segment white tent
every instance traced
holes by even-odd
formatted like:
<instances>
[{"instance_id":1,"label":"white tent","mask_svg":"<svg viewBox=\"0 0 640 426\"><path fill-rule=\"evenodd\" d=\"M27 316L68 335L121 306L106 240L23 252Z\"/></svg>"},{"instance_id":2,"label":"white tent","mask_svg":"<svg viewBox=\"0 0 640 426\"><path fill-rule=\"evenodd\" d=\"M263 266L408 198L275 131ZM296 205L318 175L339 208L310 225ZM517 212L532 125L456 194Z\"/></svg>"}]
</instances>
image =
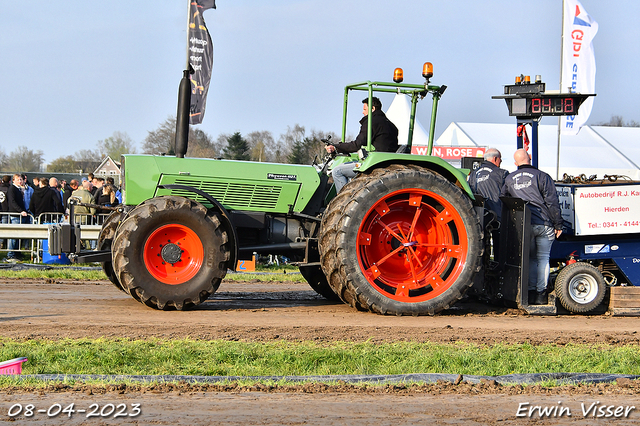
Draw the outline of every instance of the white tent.
<instances>
[{"instance_id":1,"label":"white tent","mask_svg":"<svg viewBox=\"0 0 640 426\"><path fill-rule=\"evenodd\" d=\"M399 131L398 138L398 142L401 146L408 143L409 120L411 109L410 96L403 94L396 94L386 113L385 113L389 120L395 124ZM428 134L418 120L416 119L414 124L413 139L412 145L419 146L424 146L428 145Z\"/></svg>"},{"instance_id":2,"label":"white tent","mask_svg":"<svg viewBox=\"0 0 640 426\"><path fill-rule=\"evenodd\" d=\"M640 128L622 128L598 126L584 126L578 135L572 136L565 135L561 137L559 179L565 174L576 176L583 174L587 176L596 175L601 179L606 175L626 176L635 180L640 180L640 147L637 142L640 141ZM435 146L467 146L494 147L501 151L503 159L502 167L513 172L516 168L511 159L516 147L516 124L464 123L452 122L436 141ZM538 167L556 179L558 131L558 125L538 125ZM527 126L528 135L531 139L531 128Z\"/></svg>"}]
</instances>

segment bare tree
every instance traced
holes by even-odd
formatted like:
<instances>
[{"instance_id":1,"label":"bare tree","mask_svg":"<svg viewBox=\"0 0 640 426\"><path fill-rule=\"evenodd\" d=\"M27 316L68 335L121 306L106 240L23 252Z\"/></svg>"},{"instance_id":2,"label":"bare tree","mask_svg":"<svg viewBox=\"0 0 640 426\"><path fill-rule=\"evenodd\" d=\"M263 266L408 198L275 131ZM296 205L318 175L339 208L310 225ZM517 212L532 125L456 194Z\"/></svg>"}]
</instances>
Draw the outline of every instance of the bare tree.
<instances>
[{"instance_id":1,"label":"bare tree","mask_svg":"<svg viewBox=\"0 0 640 426\"><path fill-rule=\"evenodd\" d=\"M168 117L157 129L149 132L143 144L142 148L144 154L156 154L154 155L164 154L175 155L176 117ZM212 140L210 136L200 129L190 127L188 138L188 149L185 155L189 157L212 158L217 156L221 151Z\"/></svg>"},{"instance_id":2,"label":"bare tree","mask_svg":"<svg viewBox=\"0 0 640 426\"><path fill-rule=\"evenodd\" d=\"M0 170L4 170L6 169L7 159L8 158L6 154L2 148L0 148Z\"/></svg>"},{"instance_id":3,"label":"bare tree","mask_svg":"<svg viewBox=\"0 0 640 426\"><path fill-rule=\"evenodd\" d=\"M274 139L270 131L255 131L248 134L245 139L246 139L250 147L251 160L259 162L273 162L275 157L273 151L274 151L275 143Z\"/></svg>"},{"instance_id":4,"label":"bare tree","mask_svg":"<svg viewBox=\"0 0 640 426\"><path fill-rule=\"evenodd\" d=\"M194 128L190 128L188 140L188 148L186 156L200 158L215 158L219 152L216 148L214 143L208 134L200 129Z\"/></svg>"},{"instance_id":5,"label":"bare tree","mask_svg":"<svg viewBox=\"0 0 640 426\"><path fill-rule=\"evenodd\" d=\"M175 154L175 131L176 121L175 117L169 117L155 130L149 132L142 146L143 154L169 154L171 155Z\"/></svg>"},{"instance_id":6,"label":"bare tree","mask_svg":"<svg viewBox=\"0 0 640 426\"><path fill-rule=\"evenodd\" d=\"M40 172L44 161L43 158L43 151L40 150L36 151L31 150L24 146L19 146L7 156L7 163L6 165L7 169L19 172Z\"/></svg>"},{"instance_id":7,"label":"bare tree","mask_svg":"<svg viewBox=\"0 0 640 426\"><path fill-rule=\"evenodd\" d=\"M618 115L613 115L608 122L603 122L595 124L597 126L620 127L640 127L640 123L633 120L625 123L623 117Z\"/></svg>"},{"instance_id":8,"label":"bare tree","mask_svg":"<svg viewBox=\"0 0 640 426\"><path fill-rule=\"evenodd\" d=\"M98 142L99 150L102 158L108 156L118 162L122 154L132 154L136 153L135 144L127 133L115 131L112 136Z\"/></svg>"},{"instance_id":9,"label":"bare tree","mask_svg":"<svg viewBox=\"0 0 640 426\"><path fill-rule=\"evenodd\" d=\"M74 160L82 162L99 162L102 160L102 156L98 150L93 150L83 149L77 151L74 155Z\"/></svg>"},{"instance_id":10,"label":"bare tree","mask_svg":"<svg viewBox=\"0 0 640 426\"><path fill-rule=\"evenodd\" d=\"M74 172L79 170L78 164L72 155L67 155L69 156L60 157L52 161L47 167L47 172L54 173L67 173Z\"/></svg>"},{"instance_id":11,"label":"bare tree","mask_svg":"<svg viewBox=\"0 0 640 426\"><path fill-rule=\"evenodd\" d=\"M232 134L220 133L215 141L215 145L219 154L218 156L221 158L224 151L228 146L228 141L230 137L231 139Z\"/></svg>"},{"instance_id":12,"label":"bare tree","mask_svg":"<svg viewBox=\"0 0 640 426\"><path fill-rule=\"evenodd\" d=\"M317 158L317 161L320 162L324 157L327 153L325 148L326 144L321 140L330 138L331 143L338 143L340 137L334 132L329 132L319 131L312 128L311 134L308 138L307 149L308 150L307 165Z\"/></svg>"},{"instance_id":13,"label":"bare tree","mask_svg":"<svg viewBox=\"0 0 640 426\"><path fill-rule=\"evenodd\" d=\"M296 124L292 127L287 125L287 131L279 136L274 152L274 162L285 163L289 161L289 157L294 149L296 143L301 144L305 137L305 127L298 124Z\"/></svg>"}]
</instances>

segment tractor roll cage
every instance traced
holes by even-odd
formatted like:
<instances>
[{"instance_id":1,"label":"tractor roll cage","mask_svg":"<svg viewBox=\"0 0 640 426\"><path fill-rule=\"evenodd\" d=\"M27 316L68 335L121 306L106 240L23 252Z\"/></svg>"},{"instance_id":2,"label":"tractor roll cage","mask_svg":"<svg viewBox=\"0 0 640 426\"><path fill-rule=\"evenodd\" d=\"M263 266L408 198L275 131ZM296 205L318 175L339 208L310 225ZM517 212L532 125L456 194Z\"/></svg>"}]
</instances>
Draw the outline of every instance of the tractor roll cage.
<instances>
[{"instance_id":1,"label":"tractor roll cage","mask_svg":"<svg viewBox=\"0 0 640 426\"><path fill-rule=\"evenodd\" d=\"M428 82L422 85L401 83L396 83L372 81L366 81L345 86L342 132L342 142L346 141L347 111L349 90L368 91L368 103L369 111L371 111L373 94L375 92L392 93L405 94L411 96L411 109L407 145L411 149L412 143L417 102L431 93L433 99L432 106L427 155L431 155L433 146L438 102L447 87L446 85L438 86L428 85ZM367 138L367 150L372 151L372 121L368 119Z\"/></svg>"}]
</instances>

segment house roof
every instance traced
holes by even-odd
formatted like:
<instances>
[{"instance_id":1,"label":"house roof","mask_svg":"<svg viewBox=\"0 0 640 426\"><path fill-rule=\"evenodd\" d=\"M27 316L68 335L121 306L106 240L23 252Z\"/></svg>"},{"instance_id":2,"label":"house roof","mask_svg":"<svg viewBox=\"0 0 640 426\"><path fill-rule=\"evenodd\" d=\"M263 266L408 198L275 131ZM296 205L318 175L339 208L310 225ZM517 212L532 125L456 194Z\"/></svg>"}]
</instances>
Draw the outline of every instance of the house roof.
<instances>
[{"instance_id":1,"label":"house roof","mask_svg":"<svg viewBox=\"0 0 640 426\"><path fill-rule=\"evenodd\" d=\"M119 162L113 160L110 156L106 156L102 161L99 166L95 169L93 173L96 174L100 171L99 170L103 169L107 163L107 161L111 161L119 170L121 165Z\"/></svg>"}]
</instances>

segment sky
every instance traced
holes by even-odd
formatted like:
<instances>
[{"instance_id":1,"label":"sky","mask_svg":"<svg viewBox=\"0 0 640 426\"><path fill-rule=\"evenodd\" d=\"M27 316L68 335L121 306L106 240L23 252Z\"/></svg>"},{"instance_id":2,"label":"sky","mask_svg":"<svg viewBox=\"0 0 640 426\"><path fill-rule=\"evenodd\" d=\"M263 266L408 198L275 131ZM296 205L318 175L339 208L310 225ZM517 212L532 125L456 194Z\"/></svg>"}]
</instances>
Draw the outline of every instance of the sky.
<instances>
[{"instance_id":1,"label":"sky","mask_svg":"<svg viewBox=\"0 0 640 426\"><path fill-rule=\"evenodd\" d=\"M541 75L548 89L559 89L562 11L562 0L412 0L252 0L217 0L217 9L203 12L214 44L214 66L203 124L197 126L215 139L220 134L269 130L275 138L297 124L316 130L340 133L345 85L365 81L391 81L394 68L402 67L406 83L423 83L422 66L427 60L435 66L431 84L448 86L439 104L436 137L452 122L515 123L503 101L490 98L503 93L503 85L514 83L516 75ZM130 136L139 152L146 136L176 112L178 87L187 58L186 35L188 0L115 0L96 2L73 0L48 1L37 0L28 2L6 1L0 2L0 53L3 64L0 68L0 149L7 155L20 146L43 152L45 163L82 149L95 149L97 142L122 131ZM583 6L600 27L594 41L597 68L595 101L588 125L609 121L614 114L640 123L640 85L634 80L640 61L640 3L636 0L602 1L582 0ZM361 106L359 98L350 98L349 132L357 132ZM418 119L428 128L430 109L426 104L418 109ZM555 124L558 119L546 117L541 124ZM382 96L384 110L392 99Z\"/></svg>"}]
</instances>

